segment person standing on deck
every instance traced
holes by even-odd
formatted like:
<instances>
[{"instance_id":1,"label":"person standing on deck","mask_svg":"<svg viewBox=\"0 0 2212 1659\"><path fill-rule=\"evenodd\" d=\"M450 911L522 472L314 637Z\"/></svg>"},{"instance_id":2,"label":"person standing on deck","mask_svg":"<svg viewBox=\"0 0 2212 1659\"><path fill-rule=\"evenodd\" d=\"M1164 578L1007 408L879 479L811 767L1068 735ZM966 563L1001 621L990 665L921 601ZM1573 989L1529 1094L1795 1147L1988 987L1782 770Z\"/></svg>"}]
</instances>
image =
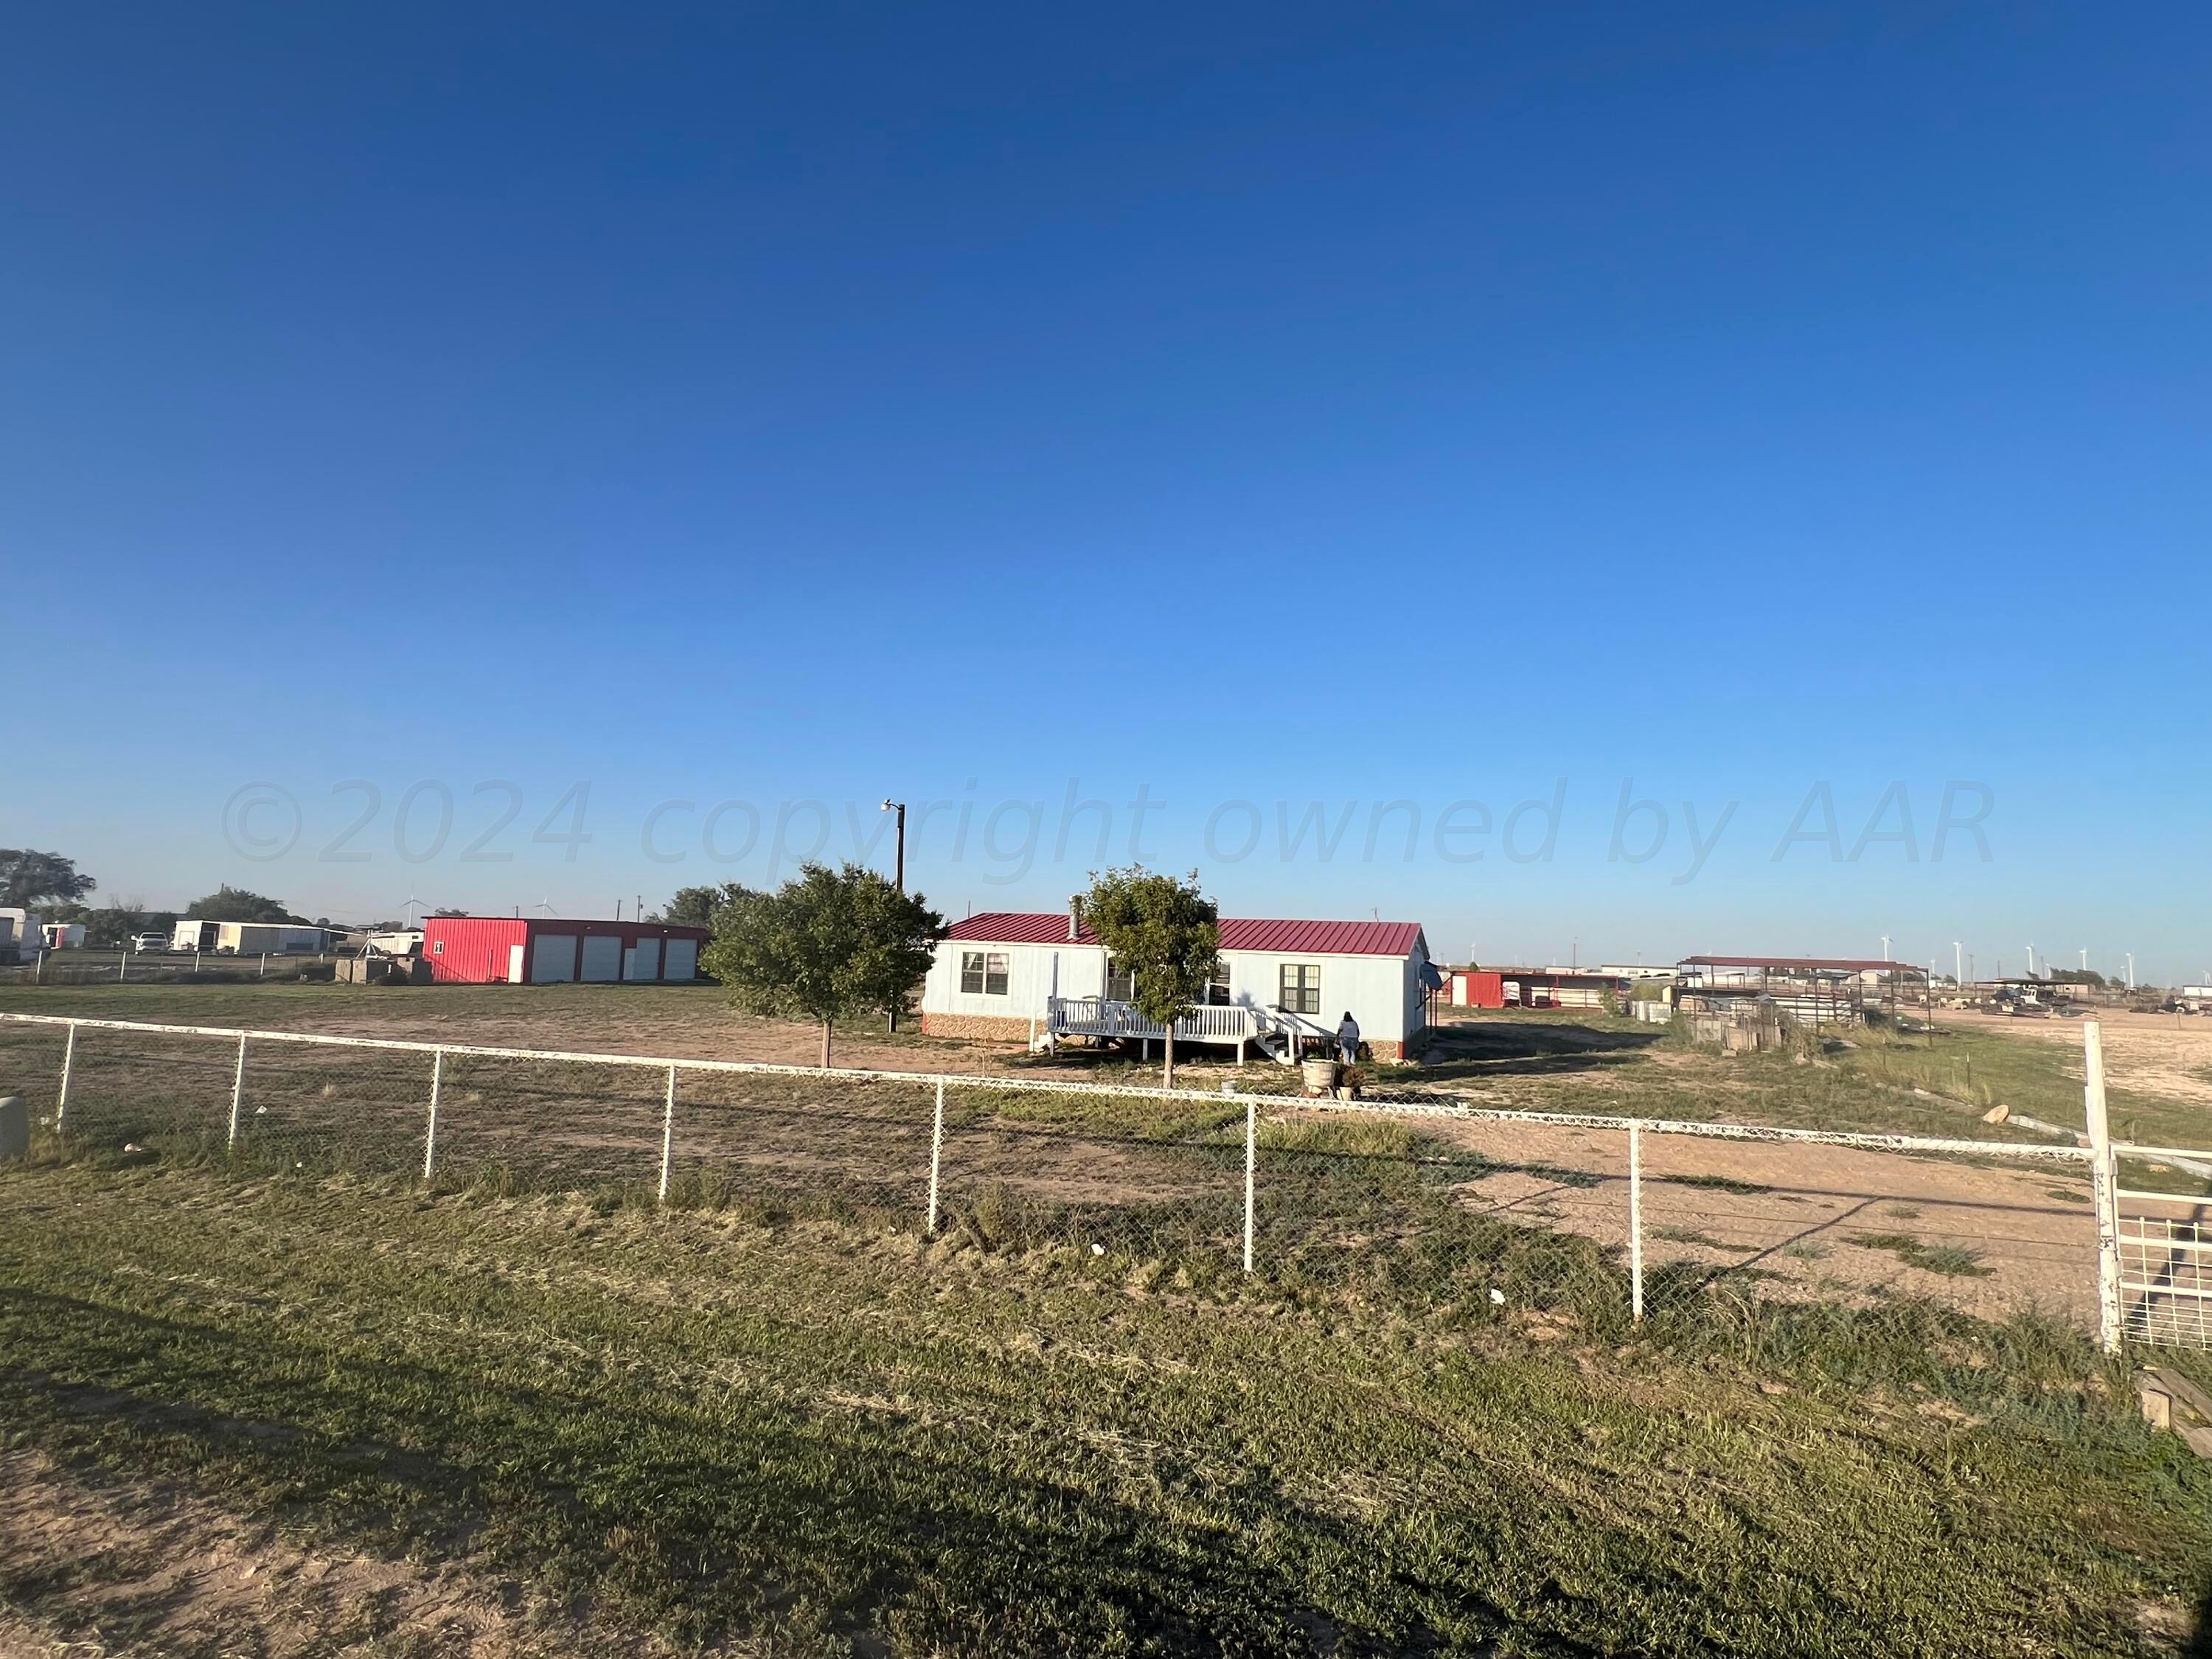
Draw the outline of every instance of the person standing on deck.
<instances>
[{"instance_id":1,"label":"person standing on deck","mask_svg":"<svg viewBox=\"0 0 2212 1659\"><path fill-rule=\"evenodd\" d=\"M1356 1063L1360 1039L1359 1028L1351 1012L1346 1010L1336 1033L1336 1040L1343 1062L1346 1065Z\"/></svg>"}]
</instances>

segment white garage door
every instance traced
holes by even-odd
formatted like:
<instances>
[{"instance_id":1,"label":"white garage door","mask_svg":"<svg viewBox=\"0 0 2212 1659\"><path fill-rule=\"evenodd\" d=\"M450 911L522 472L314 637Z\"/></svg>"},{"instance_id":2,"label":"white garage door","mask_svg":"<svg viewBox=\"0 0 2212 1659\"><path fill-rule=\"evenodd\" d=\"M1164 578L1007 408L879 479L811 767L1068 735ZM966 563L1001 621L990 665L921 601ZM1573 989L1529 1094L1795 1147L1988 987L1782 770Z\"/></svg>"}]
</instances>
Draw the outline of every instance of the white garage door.
<instances>
[{"instance_id":1,"label":"white garage door","mask_svg":"<svg viewBox=\"0 0 2212 1659\"><path fill-rule=\"evenodd\" d=\"M617 936L586 936L583 940L581 980L592 982L612 982L620 977L623 942Z\"/></svg>"},{"instance_id":2,"label":"white garage door","mask_svg":"<svg viewBox=\"0 0 2212 1659\"><path fill-rule=\"evenodd\" d=\"M645 939L627 951L623 975L629 981L650 981L659 978L662 941L656 939Z\"/></svg>"},{"instance_id":3,"label":"white garage door","mask_svg":"<svg viewBox=\"0 0 2212 1659\"><path fill-rule=\"evenodd\" d=\"M666 942L662 978L673 981L689 981L696 976L697 940L671 938Z\"/></svg>"},{"instance_id":4,"label":"white garage door","mask_svg":"<svg viewBox=\"0 0 2212 1659\"><path fill-rule=\"evenodd\" d=\"M577 936L561 934L540 934L533 939L531 966L531 981L534 983L567 982L574 979Z\"/></svg>"}]
</instances>

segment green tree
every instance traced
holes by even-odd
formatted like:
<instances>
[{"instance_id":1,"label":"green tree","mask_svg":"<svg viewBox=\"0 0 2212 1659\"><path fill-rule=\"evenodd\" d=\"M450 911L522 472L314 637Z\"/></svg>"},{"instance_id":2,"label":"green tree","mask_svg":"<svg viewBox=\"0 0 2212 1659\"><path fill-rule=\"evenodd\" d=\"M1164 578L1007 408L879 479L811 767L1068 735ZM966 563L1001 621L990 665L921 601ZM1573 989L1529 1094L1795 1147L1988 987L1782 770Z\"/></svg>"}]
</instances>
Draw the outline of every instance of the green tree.
<instances>
[{"instance_id":1,"label":"green tree","mask_svg":"<svg viewBox=\"0 0 2212 1659\"><path fill-rule=\"evenodd\" d=\"M734 883L726 887L707 885L680 888L652 920L661 923L712 928L714 925L716 914L730 893L748 891Z\"/></svg>"},{"instance_id":2,"label":"green tree","mask_svg":"<svg viewBox=\"0 0 2212 1659\"><path fill-rule=\"evenodd\" d=\"M184 914L186 919L226 922L296 922L302 920L292 915L281 901L223 884L215 893L192 901Z\"/></svg>"},{"instance_id":3,"label":"green tree","mask_svg":"<svg viewBox=\"0 0 2212 1659\"><path fill-rule=\"evenodd\" d=\"M838 871L808 863L797 878L769 893L732 884L723 890L714 914L714 934L701 958L702 969L730 989L735 1006L754 1013L811 1019L821 1028L820 1065L830 1066L834 1024L896 1006L927 973L945 930L944 920L917 895L906 895L872 870L849 862Z\"/></svg>"},{"instance_id":4,"label":"green tree","mask_svg":"<svg viewBox=\"0 0 2212 1659\"><path fill-rule=\"evenodd\" d=\"M1174 1087L1174 1024L1193 1011L1218 967L1219 942L1218 905L1200 892L1195 871L1183 880L1133 866L1093 874L1091 890L1083 902L1083 920L1133 981L1132 1003L1140 1015L1165 1027L1164 1085Z\"/></svg>"},{"instance_id":5,"label":"green tree","mask_svg":"<svg viewBox=\"0 0 2212 1659\"><path fill-rule=\"evenodd\" d=\"M86 947L95 949L126 949L132 937L147 925L143 899L119 896L92 911L84 919Z\"/></svg>"},{"instance_id":6,"label":"green tree","mask_svg":"<svg viewBox=\"0 0 2212 1659\"><path fill-rule=\"evenodd\" d=\"M0 848L0 908L36 908L47 901L79 901L97 887L95 878L79 873L72 860L55 853L26 849Z\"/></svg>"}]
</instances>

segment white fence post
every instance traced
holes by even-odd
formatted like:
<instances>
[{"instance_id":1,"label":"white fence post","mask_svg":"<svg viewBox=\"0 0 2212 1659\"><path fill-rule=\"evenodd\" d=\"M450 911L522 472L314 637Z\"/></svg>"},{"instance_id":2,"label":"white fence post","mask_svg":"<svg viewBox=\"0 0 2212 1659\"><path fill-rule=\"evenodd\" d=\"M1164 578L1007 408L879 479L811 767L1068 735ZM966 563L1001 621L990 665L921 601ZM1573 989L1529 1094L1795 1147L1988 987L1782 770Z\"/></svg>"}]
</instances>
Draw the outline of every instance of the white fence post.
<instances>
[{"instance_id":1,"label":"white fence post","mask_svg":"<svg viewBox=\"0 0 2212 1659\"><path fill-rule=\"evenodd\" d=\"M63 1133L72 1079L78 1029L76 1023L72 1020L67 1029L64 1054L55 1121L55 1129L58 1136Z\"/></svg>"},{"instance_id":2,"label":"white fence post","mask_svg":"<svg viewBox=\"0 0 2212 1659\"><path fill-rule=\"evenodd\" d=\"M2092 1156L2093 1198L2097 1232L2099 1312L2100 1343L2107 1353L2118 1353L2122 1345L2121 1268L2118 1242L2117 1158L2112 1150L2107 1109L2100 1027L2096 1020L2084 1022L2085 1079L2085 1115Z\"/></svg>"},{"instance_id":3,"label":"white fence post","mask_svg":"<svg viewBox=\"0 0 2212 1659\"><path fill-rule=\"evenodd\" d=\"M429 1099L422 1176L427 1181L431 1178L434 1166L435 1146L441 1090L444 1048L434 1050L434 1065Z\"/></svg>"},{"instance_id":4,"label":"white fence post","mask_svg":"<svg viewBox=\"0 0 2212 1659\"><path fill-rule=\"evenodd\" d=\"M658 1194L659 1202L665 1203L669 1190L672 1158L672 1136L678 1081L678 1067L672 1063L667 1069L663 1143Z\"/></svg>"},{"instance_id":5,"label":"white fence post","mask_svg":"<svg viewBox=\"0 0 2212 1659\"><path fill-rule=\"evenodd\" d=\"M1629 1237L1632 1321L1640 1322L1644 1315L1644 1291L1641 1208L1641 1125L1632 1121L1628 1131L1629 1206Z\"/></svg>"},{"instance_id":6,"label":"white fence post","mask_svg":"<svg viewBox=\"0 0 2212 1659\"><path fill-rule=\"evenodd\" d=\"M259 970L259 977L265 978L267 969L267 954L264 951L260 956Z\"/></svg>"},{"instance_id":7,"label":"white fence post","mask_svg":"<svg viewBox=\"0 0 2212 1659\"><path fill-rule=\"evenodd\" d=\"M229 1115L227 1146L234 1151L238 1138L247 1048L247 1036L241 1032L238 1041Z\"/></svg>"},{"instance_id":8,"label":"white fence post","mask_svg":"<svg viewBox=\"0 0 2212 1659\"><path fill-rule=\"evenodd\" d=\"M938 1227L939 1194L939 1177L945 1097L945 1083L940 1079L936 1085L928 1183L926 1237L934 1237Z\"/></svg>"},{"instance_id":9,"label":"white fence post","mask_svg":"<svg viewBox=\"0 0 2212 1659\"><path fill-rule=\"evenodd\" d=\"M130 950L130 945L127 940L118 958L118 984L127 977L127 969Z\"/></svg>"},{"instance_id":10,"label":"white fence post","mask_svg":"<svg viewBox=\"0 0 2212 1659\"><path fill-rule=\"evenodd\" d=\"M1243 1269L1248 1274L1252 1272L1254 1261L1255 1170L1256 1163L1256 1097L1246 1097L1244 1202L1243 1253Z\"/></svg>"}]
</instances>

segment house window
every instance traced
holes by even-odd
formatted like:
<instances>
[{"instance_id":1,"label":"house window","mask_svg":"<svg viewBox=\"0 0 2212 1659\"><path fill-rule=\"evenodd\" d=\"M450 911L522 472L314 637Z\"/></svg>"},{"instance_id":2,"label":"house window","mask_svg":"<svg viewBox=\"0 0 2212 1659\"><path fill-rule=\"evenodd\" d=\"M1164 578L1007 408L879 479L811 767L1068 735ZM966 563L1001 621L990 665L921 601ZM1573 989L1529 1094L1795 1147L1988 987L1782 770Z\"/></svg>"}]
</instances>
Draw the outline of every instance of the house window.
<instances>
[{"instance_id":1,"label":"house window","mask_svg":"<svg viewBox=\"0 0 2212 1659\"><path fill-rule=\"evenodd\" d=\"M1320 970L1318 964L1301 964L1284 963L1279 969L1279 1006L1285 1012L1301 1014L1318 1014L1321 1011Z\"/></svg>"},{"instance_id":2,"label":"house window","mask_svg":"<svg viewBox=\"0 0 2212 1659\"><path fill-rule=\"evenodd\" d=\"M965 994L1006 995L1008 992L1008 955L1002 952L963 951L962 955L960 990Z\"/></svg>"},{"instance_id":3,"label":"house window","mask_svg":"<svg viewBox=\"0 0 2212 1659\"><path fill-rule=\"evenodd\" d=\"M1134 994L1133 974L1109 957L1107 963L1105 983L1105 995L1108 1000L1125 1002L1133 1001Z\"/></svg>"},{"instance_id":4,"label":"house window","mask_svg":"<svg viewBox=\"0 0 2212 1659\"><path fill-rule=\"evenodd\" d=\"M1218 961L1213 975L1210 978L1202 1000L1206 1006L1231 1006L1229 969L1225 960Z\"/></svg>"},{"instance_id":5,"label":"house window","mask_svg":"<svg viewBox=\"0 0 2212 1659\"><path fill-rule=\"evenodd\" d=\"M443 954L446 941L441 939L433 942L432 947L433 954Z\"/></svg>"}]
</instances>

